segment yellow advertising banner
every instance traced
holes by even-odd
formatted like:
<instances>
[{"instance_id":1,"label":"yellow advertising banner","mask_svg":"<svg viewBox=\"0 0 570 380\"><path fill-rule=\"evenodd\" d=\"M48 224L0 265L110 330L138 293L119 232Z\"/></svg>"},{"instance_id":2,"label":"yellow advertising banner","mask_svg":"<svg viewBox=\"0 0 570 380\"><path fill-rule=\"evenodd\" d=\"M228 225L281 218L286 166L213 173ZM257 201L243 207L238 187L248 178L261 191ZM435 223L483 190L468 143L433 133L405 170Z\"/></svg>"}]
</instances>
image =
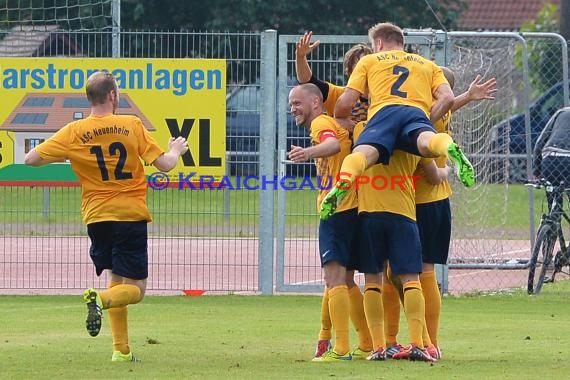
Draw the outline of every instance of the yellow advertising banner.
<instances>
[{"instance_id":1,"label":"yellow advertising banner","mask_svg":"<svg viewBox=\"0 0 570 380\"><path fill-rule=\"evenodd\" d=\"M178 180L180 173L194 173L198 176L211 176L217 179L225 175L226 127L225 111L226 105L226 61L222 59L154 59L70 58L0 58L0 89L2 96L0 111L0 170L6 166L22 164L26 153L69 122L89 116L90 106L85 95L85 85L88 77L97 70L107 70L115 76L119 87L120 101L117 113L137 115L161 146L167 151L169 137L184 136L189 142L189 150L169 175L172 181ZM145 170L148 175L158 170L152 166L146 165Z\"/></svg>"}]
</instances>

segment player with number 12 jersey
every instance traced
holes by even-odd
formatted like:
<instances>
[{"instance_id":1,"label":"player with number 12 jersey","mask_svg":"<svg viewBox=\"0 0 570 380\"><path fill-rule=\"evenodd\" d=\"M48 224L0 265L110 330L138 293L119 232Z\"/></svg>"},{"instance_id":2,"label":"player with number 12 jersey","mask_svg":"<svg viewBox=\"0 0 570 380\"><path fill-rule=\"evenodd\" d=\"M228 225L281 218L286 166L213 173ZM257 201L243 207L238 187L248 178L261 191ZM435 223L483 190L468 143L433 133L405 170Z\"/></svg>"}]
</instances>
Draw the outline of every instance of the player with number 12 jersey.
<instances>
[{"instance_id":1,"label":"player with number 12 jersey","mask_svg":"<svg viewBox=\"0 0 570 380\"><path fill-rule=\"evenodd\" d=\"M91 116L69 123L50 138L35 148L44 159L65 157L70 160L73 171L79 178L82 188L82 216L86 224L104 221L152 221L146 203L147 185L143 166L139 157L152 164L164 151L145 128L138 117L131 115L119 115L109 114L104 116Z\"/></svg>"}]
</instances>

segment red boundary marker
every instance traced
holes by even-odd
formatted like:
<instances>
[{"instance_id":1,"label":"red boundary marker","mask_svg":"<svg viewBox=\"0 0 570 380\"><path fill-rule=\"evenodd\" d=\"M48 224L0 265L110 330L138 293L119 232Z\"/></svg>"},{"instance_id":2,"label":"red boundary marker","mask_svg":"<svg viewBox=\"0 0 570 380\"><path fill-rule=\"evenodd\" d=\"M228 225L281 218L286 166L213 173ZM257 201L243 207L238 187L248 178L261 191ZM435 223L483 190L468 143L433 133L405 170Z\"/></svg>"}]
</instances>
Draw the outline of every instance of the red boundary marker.
<instances>
[{"instance_id":1,"label":"red boundary marker","mask_svg":"<svg viewBox=\"0 0 570 380\"><path fill-rule=\"evenodd\" d=\"M205 293L205 290L193 289L185 289L187 290L183 290L184 295L196 297L201 296Z\"/></svg>"}]
</instances>

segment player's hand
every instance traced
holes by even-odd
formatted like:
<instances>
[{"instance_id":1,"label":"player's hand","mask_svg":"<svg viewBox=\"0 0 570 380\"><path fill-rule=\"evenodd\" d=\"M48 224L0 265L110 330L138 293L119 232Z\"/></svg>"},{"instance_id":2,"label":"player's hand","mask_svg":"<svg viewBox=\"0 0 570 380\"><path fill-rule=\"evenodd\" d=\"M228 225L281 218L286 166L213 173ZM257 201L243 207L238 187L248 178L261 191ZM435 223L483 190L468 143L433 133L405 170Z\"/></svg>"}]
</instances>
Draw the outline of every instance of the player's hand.
<instances>
[{"instance_id":1,"label":"player's hand","mask_svg":"<svg viewBox=\"0 0 570 380\"><path fill-rule=\"evenodd\" d=\"M291 145L291 150L288 154L289 159L295 163L304 162L308 161L310 158L306 149L298 146Z\"/></svg>"},{"instance_id":2,"label":"player's hand","mask_svg":"<svg viewBox=\"0 0 570 380\"><path fill-rule=\"evenodd\" d=\"M468 93L469 99L474 100L495 100L495 94L498 90L496 87L497 83L496 78L492 78L485 82L481 84L481 76L477 75L473 82L469 85Z\"/></svg>"},{"instance_id":3,"label":"player's hand","mask_svg":"<svg viewBox=\"0 0 570 380\"><path fill-rule=\"evenodd\" d=\"M305 32L304 34L299 40L296 44L296 55L299 56L306 56L312 51L320 45L320 41L318 40L311 44L312 32L313 31L308 31L310 32Z\"/></svg>"},{"instance_id":4,"label":"player's hand","mask_svg":"<svg viewBox=\"0 0 570 380\"><path fill-rule=\"evenodd\" d=\"M170 150L174 152L178 153L178 155L182 155L188 151L188 143L186 139L180 136L176 138L170 137L168 145Z\"/></svg>"}]
</instances>

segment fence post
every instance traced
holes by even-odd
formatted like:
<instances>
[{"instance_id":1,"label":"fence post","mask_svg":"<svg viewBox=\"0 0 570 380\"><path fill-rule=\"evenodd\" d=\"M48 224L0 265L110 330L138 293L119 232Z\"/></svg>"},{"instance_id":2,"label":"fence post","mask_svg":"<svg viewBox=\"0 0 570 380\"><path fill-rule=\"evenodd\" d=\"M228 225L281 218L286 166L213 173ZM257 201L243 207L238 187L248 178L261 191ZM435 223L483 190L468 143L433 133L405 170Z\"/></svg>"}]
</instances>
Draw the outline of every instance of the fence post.
<instances>
[{"instance_id":1,"label":"fence post","mask_svg":"<svg viewBox=\"0 0 570 380\"><path fill-rule=\"evenodd\" d=\"M261 33L261 89L260 122L260 152L259 156L260 166L259 171L261 178L273 177L275 168L274 167L276 115L276 74L277 30L267 30ZM270 189L265 190L261 189L259 201L259 235L258 258L258 273L259 289L263 295L273 294L274 245L274 191Z\"/></svg>"},{"instance_id":2,"label":"fence post","mask_svg":"<svg viewBox=\"0 0 570 380\"><path fill-rule=\"evenodd\" d=\"M121 57L121 43L120 39L121 23L121 11L120 13L121 5L121 0L113 0L111 5L112 23L112 57L117 58Z\"/></svg>"},{"instance_id":3,"label":"fence post","mask_svg":"<svg viewBox=\"0 0 570 380\"><path fill-rule=\"evenodd\" d=\"M43 189L43 215L45 218L49 217L50 207L50 187L48 186L44 186Z\"/></svg>"}]
</instances>

